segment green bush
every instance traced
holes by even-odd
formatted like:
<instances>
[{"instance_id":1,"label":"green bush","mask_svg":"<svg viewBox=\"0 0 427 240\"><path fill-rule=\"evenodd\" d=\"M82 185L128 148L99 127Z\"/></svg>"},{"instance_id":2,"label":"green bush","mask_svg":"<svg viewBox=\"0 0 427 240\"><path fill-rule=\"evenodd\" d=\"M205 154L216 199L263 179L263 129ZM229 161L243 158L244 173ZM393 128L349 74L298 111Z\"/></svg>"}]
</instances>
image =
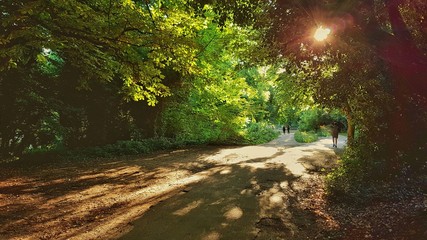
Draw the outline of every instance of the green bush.
<instances>
[{"instance_id":1,"label":"green bush","mask_svg":"<svg viewBox=\"0 0 427 240\"><path fill-rule=\"evenodd\" d=\"M320 137L327 137L331 135L330 133L330 129L329 128L325 126L321 126L319 130L319 131L316 132L317 136Z\"/></svg>"},{"instance_id":2,"label":"green bush","mask_svg":"<svg viewBox=\"0 0 427 240\"><path fill-rule=\"evenodd\" d=\"M244 136L246 143L251 144L260 144L268 142L276 138L280 135L280 132L276 130L275 129L273 125L263 122L260 123L256 122L251 122L246 125L248 126L247 127Z\"/></svg>"},{"instance_id":3,"label":"green bush","mask_svg":"<svg viewBox=\"0 0 427 240\"><path fill-rule=\"evenodd\" d=\"M150 153L155 151L182 147L186 145L198 145L206 143L231 144L258 144L270 141L278 136L279 132L275 130L272 125L265 123L250 123L245 130L239 135L224 134L223 138L214 137L218 140L216 143L213 139L213 135L206 135L206 133L212 134L213 131L200 131L200 134L196 135L188 135L182 134L175 138L160 137L156 138L123 141L119 141L115 143L102 146L74 149L53 149L37 148L27 152L24 157L30 159L38 158L43 159L49 158L53 159L58 157L63 159L76 160L83 160L97 158L108 158L126 155L133 155Z\"/></svg>"},{"instance_id":4,"label":"green bush","mask_svg":"<svg viewBox=\"0 0 427 240\"><path fill-rule=\"evenodd\" d=\"M153 152L158 150L162 150L174 148L182 146L186 144L180 141L168 138L153 138L151 139L146 139L138 141L119 141L116 143L103 146L72 150L65 151L60 155L64 158L71 159L79 159L102 158L115 157L125 155L130 155L143 154Z\"/></svg>"},{"instance_id":5,"label":"green bush","mask_svg":"<svg viewBox=\"0 0 427 240\"><path fill-rule=\"evenodd\" d=\"M294 137L297 142L303 143L307 143L314 142L318 140L318 138L317 134L311 131L312 132L308 132L300 131L299 130L295 132Z\"/></svg>"},{"instance_id":6,"label":"green bush","mask_svg":"<svg viewBox=\"0 0 427 240\"><path fill-rule=\"evenodd\" d=\"M346 199L356 199L360 198L367 199L371 196L376 196L375 190L378 183L384 182L396 177L402 173L403 166L396 161L400 157L391 155L392 150L385 143L381 143L370 141L365 135L361 135L359 138L354 140L354 142L347 146L340 162L340 166L328 175L326 179L326 187L327 193L330 198L339 200Z\"/></svg>"},{"instance_id":7,"label":"green bush","mask_svg":"<svg viewBox=\"0 0 427 240\"><path fill-rule=\"evenodd\" d=\"M320 109L314 108L316 109L309 109L303 112L301 115L299 123L299 130L306 132L311 131L317 131L322 122L324 113L325 112Z\"/></svg>"},{"instance_id":8,"label":"green bush","mask_svg":"<svg viewBox=\"0 0 427 240\"><path fill-rule=\"evenodd\" d=\"M337 110L327 111L328 110L317 108L312 108L314 109L309 109L302 112L298 123L299 127L298 126L299 130L307 132L312 131L318 132L321 131L320 136L324 136L328 134L327 128L323 127L330 124L335 121L343 124L345 129L346 118Z\"/></svg>"}]
</instances>

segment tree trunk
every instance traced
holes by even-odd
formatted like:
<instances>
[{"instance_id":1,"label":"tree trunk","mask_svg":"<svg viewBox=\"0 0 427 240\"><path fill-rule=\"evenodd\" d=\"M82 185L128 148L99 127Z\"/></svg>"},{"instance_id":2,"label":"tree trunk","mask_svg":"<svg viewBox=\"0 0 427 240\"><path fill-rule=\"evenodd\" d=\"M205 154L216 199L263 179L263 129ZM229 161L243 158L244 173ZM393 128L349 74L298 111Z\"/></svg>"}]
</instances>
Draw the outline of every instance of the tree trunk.
<instances>
[{"instance_id":1,"label":"tree trunk","mask_svg":"<svg viewBox=\"0 0 427 240\"><path fill-rule=\"evenodd\" d=\"M352 143L354 139L355 129L355 128L352 122L347 119L347 139L348 143Z\"/></svg>"},{"instance_id":2,"label":"tree trunk","mask_svg":"<svg viewBox=\"0 0 427 240\"><path fill-rule=\"evenodd\" d=\"M87 110L88 128L86 133L87 135L87 144L90 146L101 146L107 143L106 139L107 133L106 125L107 117L107 106L103 105L97 100L93 100L93 101L88 103Z\"/></svg>"},{"instance_id":3,"label":"tree trunk","mask_svg":"<svg viewBox=\"0 0 427 240\"><path fill-rule=\"evenodd\" d=\"M396 147L407 149L411 148L414 138L427 129L421 122L419 112L427 111L427 59L417 47L406 24L403 19L399 7L403 0L386 0L386 5L393 33L393 37L386 39L380 52L388 64L393 82L393 93L399 106L392 117L392 126L395 131L397 136Z\"/></svg>"},{"instance_id":4,"label":"tree trunk","mask_svg":"<svg viewBox=\"0 0 427 240\"><path fill-rule=\"evenodd\" d=\"M347 120L347 143L351 144L352 143L354 139L354 135L356 128L354 126L353 119L350 113L349 107L347 107L344 109L344 113Z\"/></svg>"},{"instance_id":5,"label":"tree trunk","mask_svg":"<svg viewBox=\"0 0 427 240\"><path fill-rule=\"evenodd\" d=\"M163 108L163 103L164 99L159 99L159 103L154 106L148 106L146 102L133 102L129 103L129 108L135 120L135 123L141 132L144 138L151 138L155 137L156 133L155 128L156 130L156 119L161 115Z\"/></svg>"},{"instance_id":6,"label":"tree trunk","mask_svg":"<svg viewBox=\"0 0 427 240\"><path fill-rule=\"evenodd\" d=\"M394 79L399 85L399 89L396 89L398 94L419 94L422 96L426 96L427 88L427 70L426 68L427 60L416 46L409 30L400 12L399 7L401 0L387 0L386 4L393 33L393 37L387 38L382 47L381 54L388 63Z\"/></svg>"}]
</instances>

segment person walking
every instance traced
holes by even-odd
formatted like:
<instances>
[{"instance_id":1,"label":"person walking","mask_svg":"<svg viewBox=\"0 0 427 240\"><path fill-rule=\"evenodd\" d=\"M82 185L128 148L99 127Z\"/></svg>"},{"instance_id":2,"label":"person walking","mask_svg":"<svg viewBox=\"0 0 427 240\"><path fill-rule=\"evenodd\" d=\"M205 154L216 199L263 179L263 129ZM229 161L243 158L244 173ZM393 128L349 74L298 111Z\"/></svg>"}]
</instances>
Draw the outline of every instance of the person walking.
<instances>
[{"instance_id":1,"label":"person walking","mask_svg":"<svg viewBox=\"0 0 427 240\"><path fill-rule=\"evenodd\" d=\"M333 147L337 148L337 141L340 130L340 127L338 123L337 122L333 122L331 132L333 144Z\"/></svg>"},{"instance_id":2,"label":"person walking","mask_svg":"<svg viewBox=\"0 0 427 240\"><path fill-rule=\"evenodd\" d=\"M289 135L290 131L290 127L289 123L286 127L287 132Z\"/></svg>"}]
</instances>

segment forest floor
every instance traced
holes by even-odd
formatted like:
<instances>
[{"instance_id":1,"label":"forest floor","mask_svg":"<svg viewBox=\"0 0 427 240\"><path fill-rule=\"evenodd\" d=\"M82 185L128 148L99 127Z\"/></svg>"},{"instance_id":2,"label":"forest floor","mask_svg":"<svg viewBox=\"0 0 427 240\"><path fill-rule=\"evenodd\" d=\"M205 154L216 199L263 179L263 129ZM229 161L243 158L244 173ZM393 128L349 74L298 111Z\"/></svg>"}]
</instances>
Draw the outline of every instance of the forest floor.
<instances>
[{"instance_id":1,"label":"forest floor","mask_svg":"<svg viewBox=\"0 0 427 240\"><path fill-rule=\"evenodd\" d=\"M268 144L240 147L202 146L161 152L149 155L85 161L73 161L10 163L0 165L0 239L196 239L208 240L227 239L427 239L427 204L425 191L402 184L393 186L393 194L399 196L390 199L385 196L362 206L348 203L333 203L328 201L324 189L324 177L326 172L335 166L345 143L345 138L340 136L338 149L331 148L331 140L327 138L308 144L295 143L292 133L283 135Z\"/></svg>"}]
</instances>

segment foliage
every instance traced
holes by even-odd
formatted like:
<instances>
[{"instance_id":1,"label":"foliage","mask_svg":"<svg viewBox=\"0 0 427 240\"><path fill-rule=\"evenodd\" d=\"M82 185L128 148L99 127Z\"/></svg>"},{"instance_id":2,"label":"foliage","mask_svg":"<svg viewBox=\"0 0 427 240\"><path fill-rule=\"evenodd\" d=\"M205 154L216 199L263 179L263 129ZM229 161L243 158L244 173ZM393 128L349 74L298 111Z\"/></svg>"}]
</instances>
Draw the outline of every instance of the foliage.
<instances>
[{"instance_id":1,"label":"foliage","mask_svg":"<svg viewBox=\"0 0 427 240\"><path fill-rule=\"evenodd\" d=\"M2 25L0 46L0 101L0 143L1 155L18 155L28 149L54 149L58 147L77 148L110 144L120 140L141 139L164 134L194 142L240 142L245 138L240 134L245 128L247 117L263 121L271 107L268 103L257 109L258 103L269 102L267 98L260 98L268 89L268 85L257 83L260 79L256 76L249 87L245 77L252 74L239 73L251 59L258 59L263 53L258 45L260 32L252 29L233 26L230 22L222 26L215 23L216 16L208 5L204 6L204 14L196 14L186 1L148 1L144 2L128 1L75 1L71 2L34 0L36 1L2 1L0 7L2 14ZM173 92L178 97L188 98L188 102L158 100L161 97L170 96ZM181 106L175 112L162 115L172 117L161 120L161 111L171 108ZM251 97L246 102L243 91L257 92L257 97ZM157 125L169 121L174 125L171 129ZM187 121L197 113L197 121ZM132 101L145 101L138 104Z\"/></svg>"},{"instance_id":2,"label":"foliage","mask_svg":"<svg viewBox=\"0 0 427 240\"><path fill-rule=\"evenodd\" d=\"M98 158L110 158L131 155L146 154L161 150L167 150L181 148L190 145L199 145L204 143L196 141L185 141L180 139L176 139L161 137L157 138L153 138L138 140L127 140L101 146L89 147L84 147L73 149L59 147L54 149L48 148L35 148L26 150L20 158L22 161L41 161L52 160L56 161L61 160L88 160Z\"/></svg>"},{"instance_id":3,"label":"foliage","mask_svg":"<svg viewBox=\"0 0 427 240\"><path fill-rule=\"evenodd\" d=\"M329 126L321 126L319 130L316 133L317 136L320 137L329 137L331 134L331 130Z\"/></svg>"},{"instance_id":4,"label":"foliage","mask_svg":"<svg viewBox=\"0 0 427 240\"><path fill-rule=\"evenodd\" d=\"M199 57L200 59L198 66L200 70L199 74L184 80L182 88L177 90L169 101L168 106L163 113L159 134L163 136L175 137L184 141L194 141L204 143L229 144L244 143L258 143L270 140L274 133L269 130L268 122L272 117L270 110L274 108L272 101L274 93L270 79L276 76L273 74L269 74L267 69L247 66L251 57L260 55L255 51L258 45L259 32L249 29L243 29L228 23L221 27L213 22L208 28L201 31L199 42L205 46Z\"/></svg>"},{"instance_id":5,"label":"foliage","mask_svg":"<svg viewBox=\"0 0 427 240\"><path fill-rule=\"evenodd\" d=\"M162 69L169 67L184 74L191 72L194 65L197 44L192 39L196 31L204 27L203 22L193 18L192 12L187 12L181 6L185 3L169 5L155 2L144 4L137 3L130 1L99 1L95 2L77 1L72 2L56 1L39 1L26 3L19 1L5 2L2 6L4 32L2 32L3 46L0 56L7 61L2 61L1 69L21 68L28 62L32 61L43 49L55 51L58 55L81 73L82 77L79 81L79 88L91 89L93 80L106 82L111 81L118 75L123 82L122 90L126 98L138 100L146 100L150 104L156 104L156 97L168 95L170 90L161 83L163 78Z\"/></svg>"},{"instance_id":6,"label":"foliage","mask_svg":"<svg viewBox=\"0 0 427 240\"><path fill-rule=\"evenodd\" d=\"M359 135L349 141L349 151L344 155L359 164L344 164L340 170L344 175L349 174L354 170L373 175L392 175L408 162L416 166L424 165L421 157L425 150L425 137L427 132L425 111L427 91L426 77L427 73L425 66L426 60L424 45L426 39L420 28L422 10L426 5L416 1L410 3L402 1L328 1L328 5L321 1L307 1L300 3L296 1L279 1L274 2L270 12L273 25L270 36L274 46L279 46L278 55L287 57L283 64L284 71L278 85L282 96L290 100L285 104L284 109L305 109L307 105L317 105L333 109L339 109L346 117L349 134L356 128ZM333 34L324 42L315 42L312 37L313 29L320 25L331 27ZM315 114L311 113L303 117L300 128L315 129L320 125ZM398 59L408 59L403 63ZM368 181L369 177L359 177ZM380 170L377 165L384 166Z\"/></svg>"},{"instance_id":7,"label":"foliage","mask_svg":"<svg viewBox=\"0 0 427 240\"><path fill-rule=\"evenodd\" d=\"M320 109L314 108L316 109L308 109L302 113L300 118L299 125L299 129L302 131L309 131L314 130L316 133L320 126L325 124L326 122L325 112Z\"/></svg>"},{"instance_id":8,"label":"foliage","mask_svg":"<svg viewBox=\"0 0 427 240\"><path fill-rule=\"evenodd\" d=\"M31 69L20 71L14 69L1 74L5 77L1 82L2 88L0 96L0 110L2 114L0 116L0 138L1 150L6 153L21 152L31 144L40 145L44 145L57 140L55 135L60 129L58 122L58 116L55 110L57 103L53 93L49 91L49 86L56 84L54 79L49 79L42 81L43 77L40 73Z\"/></svg>"},{"instance_id":9,"label":"foliage","mask_svg":"<svg viewBox=\"0 0 427 240\"><path fill-rule=\"evenodd\" d=\"M362 197L366 198L368 194L373 194L369 192L376 183L389 179L394 176L390 174L390 171L383 171L390 168L387 165L391 163L390 159L388 159L389 155L384 148L369 140L361 141L362 137L360 137L355 144L359 147L353 147L347 148L341 160L341 166L337 168L334 172L330 173L327 178L327 191L330 197L335 199L346 198Z\"/></svg>"},{"instance_id":10,"label":"foliage","mask_svg":"<svg viewBox=\"0 0 427 240\"><path fill-rule=\"evenodd\" d=\"M250 122L247 127L246 130L245 137L245 141L249 144L260 144L268 142L278 137L280 133L280 132L274 129L272 125L265 122L261 123L257 123L257 122L254 123Z\"/></svg>"},{"instance_id":11,"label":"foliage","mask_svg":"<svg viewBox=\"0 0 427 240\"><path fill-rule=\"evenodd\" d=\"M314 132L310 131L310 132L301 131L299 130L295 132L294 137L297 142L304 143L309 143L314 142L318 140L318 135Z\"/></svg>"},{"instance_id":12,"label":"foliage","mask_svg":"<svg viewBox=\"0 0 427 240\"><path fill-rule=\"evenodd\" d=\"M300 114L300 119L298 123L300 131L311 131L318 132L322 126L326 126L331 124L333 122L339 122L344 124L346 120L345 118L338 110L328 111L324 109L314 107L314 108L304 110Z\"/></svg>"},{"instance_id":13,"label":"foliage","mask_svg":"<svg viewBox=\"0 0 427 240\"><path fill-rule=\"evenodd\" d=\"M61 129L56 130L54 139L64 139L66 145L72 147L86 145L100 145L118 140L124 136L108 136L106 129L123 122L125 130L132 122L125 103L130 100L143 100L150 105L158 104L158 97L170 96L170 89L164 83L169 81L166 70L172 70L184 76L195 72L196 56L199 46L195 40L196 32L206 27L203 18L196 17L191 9L185 7L185 1L163 2L106 1L37 1L2 1L0 7L2 14L2 27L0 33L0 60L1 109L2 113L13 112L12 116L2 117L0 141L2 154L16 154L26 148L40 146L38 130L48 116L37 114L28 117L30 112L59 114ZM31 107L44 108L32 111ZM12 91L5 91L9 86Z\"/></svg>"}]
</instances>

